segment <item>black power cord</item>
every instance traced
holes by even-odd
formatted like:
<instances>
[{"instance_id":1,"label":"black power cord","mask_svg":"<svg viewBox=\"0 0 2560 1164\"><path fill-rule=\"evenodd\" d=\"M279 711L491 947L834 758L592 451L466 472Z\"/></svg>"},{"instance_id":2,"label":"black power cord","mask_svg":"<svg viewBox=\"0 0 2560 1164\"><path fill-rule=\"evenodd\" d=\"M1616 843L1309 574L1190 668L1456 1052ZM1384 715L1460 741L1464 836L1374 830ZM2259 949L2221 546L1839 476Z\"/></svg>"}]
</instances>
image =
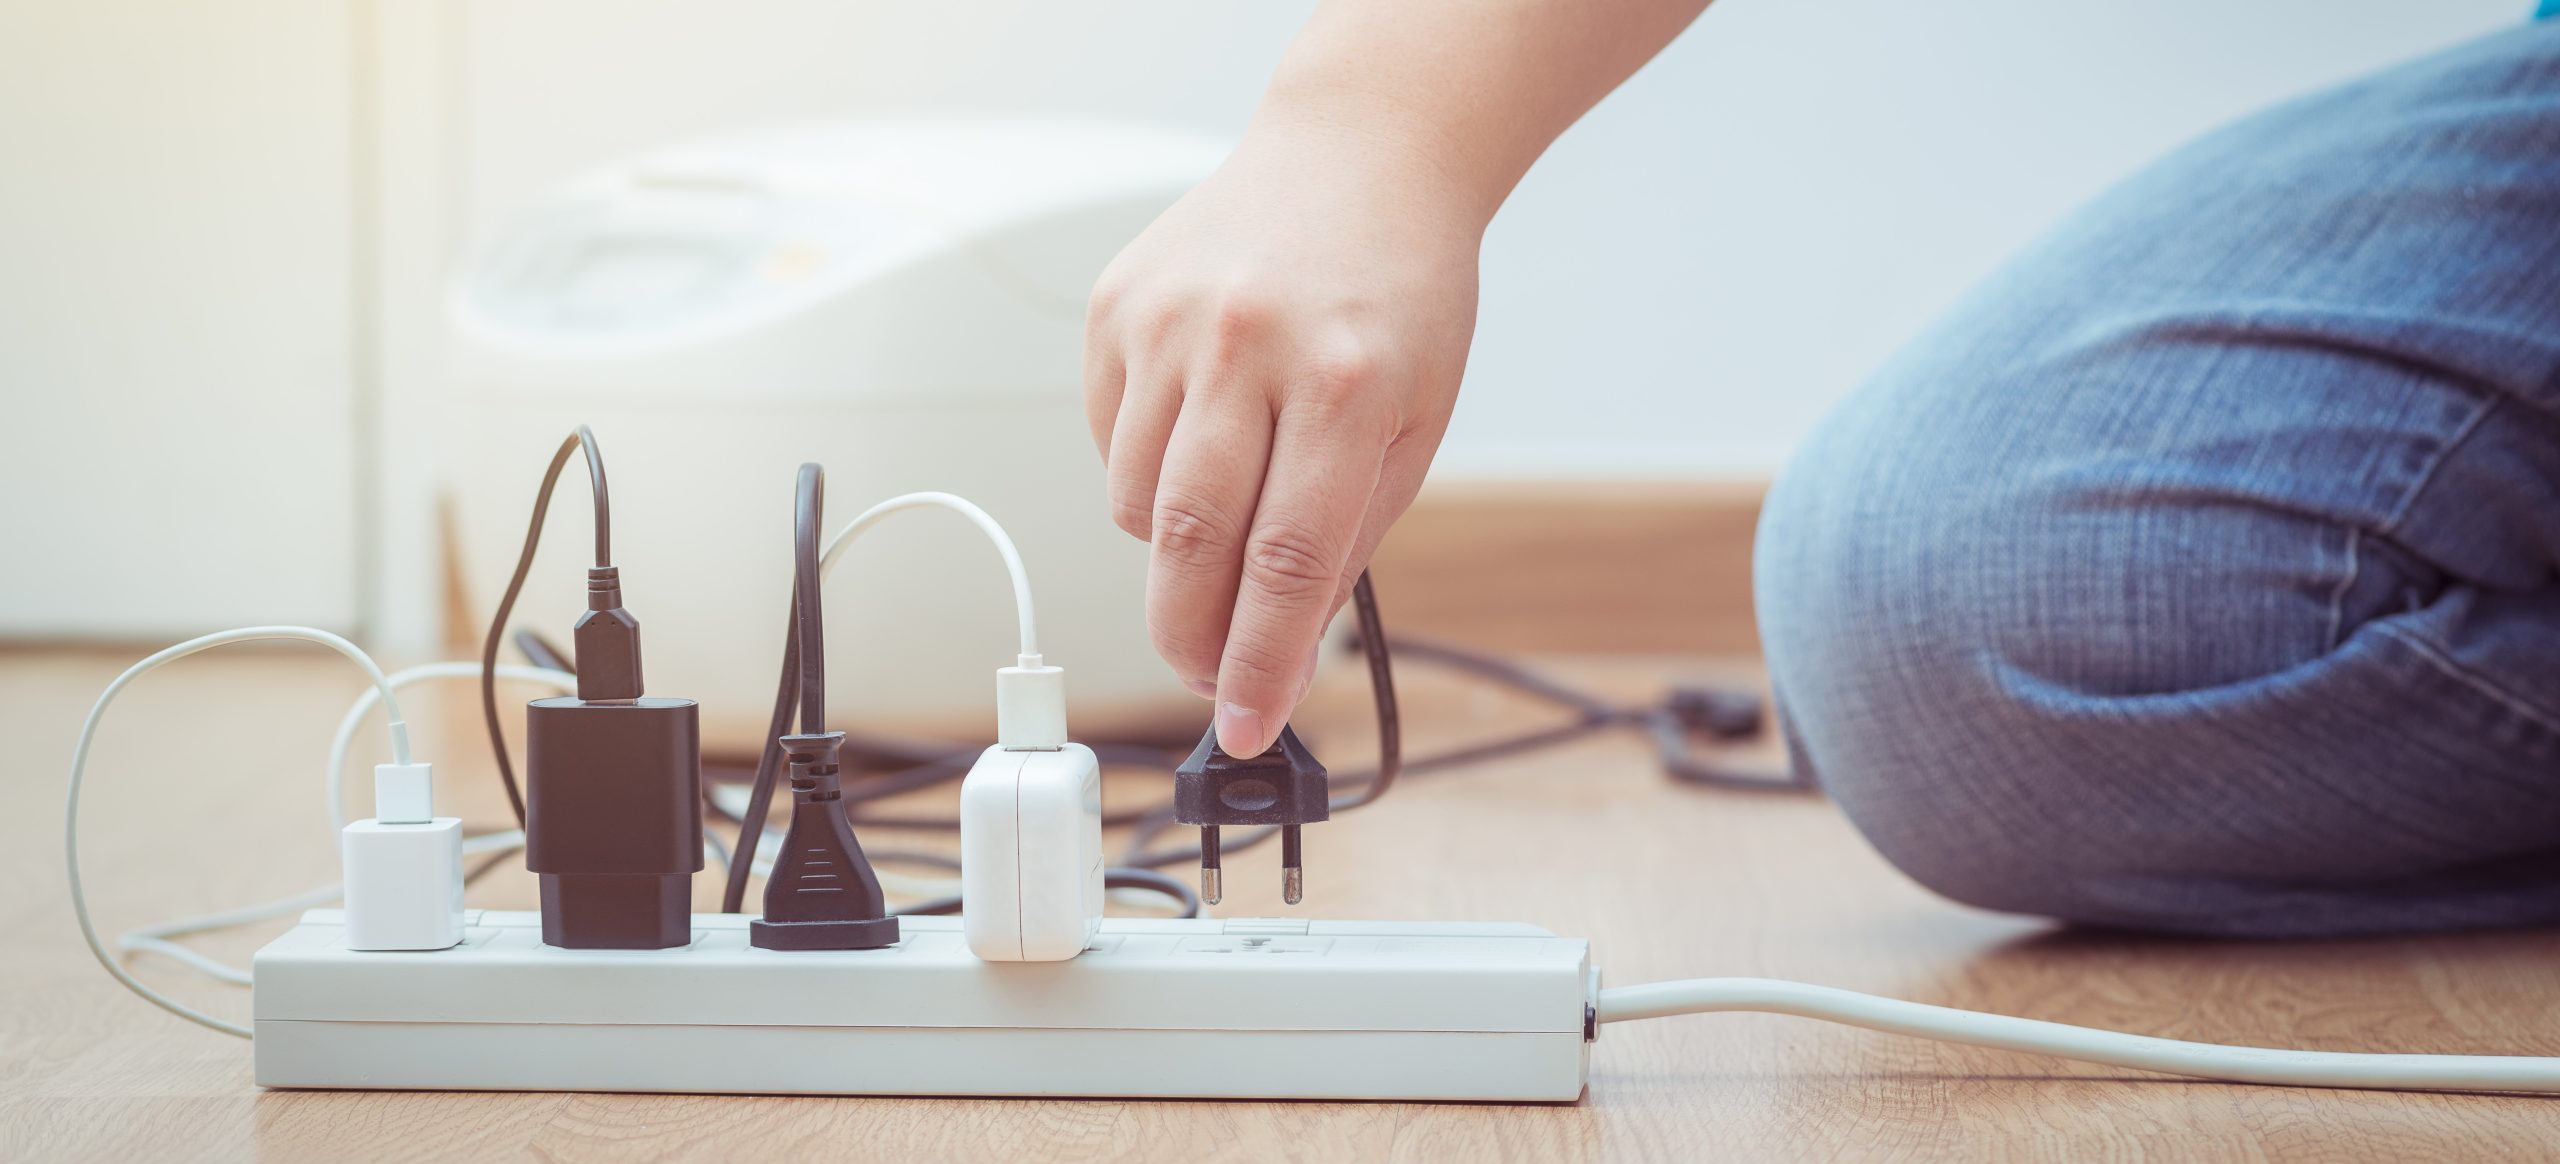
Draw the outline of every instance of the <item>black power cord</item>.
<instances>
[{"instance_id":1,"label":"black power cord","mask_svg":"<svg viewBox=\"0 0 2560 1164\"><path fill-rule=\"evenodd\" d=\"M777 736L773 746L788 766L794 807L773 871L766 879L763 914L750 924L749 943L760 948L780 950L875 949L898 942L898 919L889 913L875 872L864 854L841 803L839 750L845 735L825 728L825 662L819 545L823 508L823 468L806 462L799 469L796 492L793 648L785 651L785 672L793 674L799 709L798 732ZM750 867L762 820L747 821L732 859L732 870ZM774 773L771 763L763 763L755 792L769 800Z\"/></svg>"},{"instance_id":2,"label":"black power cord","mask_svg":"<svg viewBox=\"0 0 2560 1164\"><path fill-rule=\"evenodd\" d=\"M485 725L499 773L519 828L526 824L525 801L515 775L497 709L495 690L496 657L504 632L534 561L555 487L569 456L582 451L589 471L593 508L594 570L612 570L610 548L610 502L603 462L591 429L582 423L565 439L552 458L539 487L519 559L493 616L481 650L480 694Z\"/></svg>"}]
</instances>

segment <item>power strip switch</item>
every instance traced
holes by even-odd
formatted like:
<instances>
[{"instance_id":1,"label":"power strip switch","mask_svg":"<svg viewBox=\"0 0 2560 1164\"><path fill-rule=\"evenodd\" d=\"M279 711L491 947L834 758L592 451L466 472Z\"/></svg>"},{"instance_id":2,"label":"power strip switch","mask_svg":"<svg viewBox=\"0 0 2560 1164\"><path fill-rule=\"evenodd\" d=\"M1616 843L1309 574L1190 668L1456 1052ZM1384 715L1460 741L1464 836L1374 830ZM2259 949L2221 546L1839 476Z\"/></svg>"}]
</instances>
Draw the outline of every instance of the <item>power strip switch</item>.
<instances>
[{"instance_id":1,"label":"power strip switch","mask_svg":"<svg viewBox=\"0 0 2560 1164\"><path fill-rule=\"evenodd\" d=\"M460 945L441 951L381 953L350 950L338 911L315 911L255 956L255 1079L264 1087L778 1094L1050 1096L1571 1102L1583 1094L1596 984L1587 944L1526 925L1265 919L1106 919L1083 955L1059 962L987 962L970 954L959 917L908 917L898 944L874 950L774 951L748 945L745 915L694 915L690 944L662 950L574 950L545 945L534 913L474 913Z\"/></svg>"}]
</instances>

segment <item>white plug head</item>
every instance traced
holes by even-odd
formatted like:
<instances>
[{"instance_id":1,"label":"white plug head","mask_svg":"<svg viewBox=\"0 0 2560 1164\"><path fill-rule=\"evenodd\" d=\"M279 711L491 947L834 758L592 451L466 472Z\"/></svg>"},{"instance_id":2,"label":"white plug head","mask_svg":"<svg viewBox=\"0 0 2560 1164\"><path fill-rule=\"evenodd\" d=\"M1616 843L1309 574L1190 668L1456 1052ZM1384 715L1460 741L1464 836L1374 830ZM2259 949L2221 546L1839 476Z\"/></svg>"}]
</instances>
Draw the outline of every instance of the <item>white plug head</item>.
<instances>
[{"instance_id":1,"label":"white plug head","mask_svg":"<svg viewBox=\"0 0 2560 1164\"><path fill-rule=\"evenodd\" d=\"M375 767L375 820L388 824L420 824L433 820L432 779L431 763L419 762L406 764L386 763Z\"/></svg>"},{"instance_id":2,"label":"white plug head","mask_svg":"<svg viewBox=\"0 0 2560 1164\"><path fill-rule=\"evenodd\" d=\"M971 952L985 961L1061 961L1082 953L1100 927L1104 908L1104 852L1102 844L1100 771L1095 755L1083 745L1068 743L1052 750L1012 750L1000 745L985 750L961 785L961 838L963 927Z\"/></svg>"},{"instance_id":3,"label":"white plug head","mask_svg":"<svg viewBox=\"0 0 2560 1164\"><path fill-rule=\"evenodd\" d=\"M1055 750L1068 744L1062 668L1044 665L1040 654L1020 655L1018 665L998 670L998 747L1008 750Z\"/></svg>"},{"instance_id":4,"label":"white plug head","mask_svg":"<svg viewBox=\"0 0 2560 1164\"><path fill-rule=\"evenodd\" d=\"M340 837L347 946L356 950L431 950L452 947L463 938L462 827L459 818L433 816L431 764L378 764L375 774L375 816L346 825Z\"/></svg>"}]
</instances>

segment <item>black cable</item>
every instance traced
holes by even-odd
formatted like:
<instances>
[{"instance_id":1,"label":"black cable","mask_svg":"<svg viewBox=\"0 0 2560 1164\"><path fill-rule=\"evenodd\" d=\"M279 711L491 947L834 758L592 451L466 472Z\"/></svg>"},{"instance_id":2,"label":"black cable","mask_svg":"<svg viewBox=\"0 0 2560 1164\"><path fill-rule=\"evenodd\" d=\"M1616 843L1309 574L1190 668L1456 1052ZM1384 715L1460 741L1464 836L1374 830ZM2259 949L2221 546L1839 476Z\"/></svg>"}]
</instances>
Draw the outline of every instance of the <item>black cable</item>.
<instances>
[{"instance_id":1,"label":"black cable","mask_svg":"<svg viewBox=\"0 0 2560 1164\"><path fill-rule=\"evenodd\" d=\"M466 873L462 882L467 886L477 882L506 863L509 858L517 855L519 849L505 849L490 854Z\"/></svg>"},{"instance_id":2,"label":"black cable","mask_svg":"<svg viewBox=\"0 0 2560 1164\"><path fill-rule=\"evenodd\" d=\"M782 761L780 738L790 730L798 685L798 611L796 601L787 620L784 650L775 700L751 788L749 801L733 849L736 857L731 863L724 888L722 912L735 914L743 911L744 898L761 835L769 819L770 806ZM716 800L709 800L706 783L706 799L717 810Z\"/></svg>"},{"instance_id":3,"label":"black cable","mask_svg":"<svg viewBox=\"0 0 2560 1164\"><path fill-rule=\"evenodd\" d=\"M795 486L794 587L775 702L738 836L723 893L723 913L743 912L744 898L782 764L781 737L791 730L794 703L799 705L799 729L806 734L824 731L824 664L818 598L820 563L817 542L823 498L823 469L814 463L802 464Z\"/></svg>"},{"instance_id":4,"label":"black cable","mask_svg":"<svg viewBox=\"0 0 2560 1164\"><path fill-rule=\"evenodd\" d=\"M1612 720L1578 721L1466 747L1404 763L1402 773L1417 776L1570 742L1614 725ZM1185 845L1150 851L1143 846L1178 823L1170 804L1141 813L1120 862L1129 867L1157 868L1194 862L1200 857L1198 847ZM1280 834L1278 828L1261 828L1224 834L1220 849L1230 853L1248 849ZM1339 783L1357 785L1374 779L1372 772L1336 773Z\"/></svg>"},{"instance_id":5,"label":"black cable","mask_svg":"<svg viewBox=\"0 0 2560 1164\"><path fill-rule=\"evenodd\" d=\"M518 630L511 640L521 656L524 656L531 665L574 675L576 671L575 662L548 640L531 628Z\"/></svg>"},{"instance_id":6,"label":"black cable","mask_svg":"<svg viewBox=\"0 0 2560 1164\"><path fill-rule=\"evenodd\" d=\"M1402 769L1400 715L1393 685L1392 661L1369 571L1364 570L1355 583L1352 598L1361 632L1358 641L1367 660L1379 741L1379 759L1376 768L1362 779L1352 794L1328 799L1327 815L1373 803L1394 784ZM1297 869L1296 825L1263 826L1227 839L1212 828L1203 828L1198 854L1206 871L1222 852L1243 850L1278 835L1284 839L1284 868ZM1178 862L1190 852L1148 852L1147 845L1155 836L1179 823L1176 808L1166 806L1138 815L1123 863L1133 867L1153 868Z\"/></svg>"},{"instance_id":7,"label":"black cable","mask_svg":"<svg viewBox=\"0 0 2560 1164\"><path fill-rule=\"evenodd\" d=\"M1396 655L1410 659L1439 664L1476 675L1542 699L1586 713L1604 715L1616 710L1610 703L1567 686L1518 664L1433 639L1398 635L1389 644ZM1373 633L1364 620L1357 637L1347 645L1352 649L1364 649L1363 638Z\"/></svg>"},{"instance_id":8,"label":"black cable","mask_svg":"<svg viewBox=\"0 0 2560 1164\"><path fill-rule=\"evenodd\" d=\"M485 725L501 780L519 828L526 823L524 800L513 770L496 704L495 672L498 649L507 624L527 578L539 544L547 511L559 476L572 452L583 452L589 469L593 507L595 568L610 567L610 505L603 462L592 431L583 423L562 443L549 464L539 488L519 560L493 616L481 652L480 692Z\"/></svg>"},{"instance_id":9,"label":"black cable","mask_svg":"<svg viewBox=\"0 0 2560 1164\"><path fill-rule=\"evenodd\" d=\"M1327 807L1330 813L1364 806L1380 798L1395 782L1401 770L1400 714L1393 686L1392 662L1369 572L1365 568L1353 587L1353 599L1363 651L1367 661L1379 741L1379 765L1361 788L1350 796L1333 798Z\"/></svg>"},{"instance_id":10,"label":"black cable","mask_svg":"<svg viewBox=\"0 0 2560 1164\"><path fill-rule=\"evenodd\" d=\"M817 463L804 463L799 470L796 487L794 605L798 652L799 731L803 734L823 734L826 709L820 562L818 540L821 534L824 470Z\"/></svg>"}]
</instances>

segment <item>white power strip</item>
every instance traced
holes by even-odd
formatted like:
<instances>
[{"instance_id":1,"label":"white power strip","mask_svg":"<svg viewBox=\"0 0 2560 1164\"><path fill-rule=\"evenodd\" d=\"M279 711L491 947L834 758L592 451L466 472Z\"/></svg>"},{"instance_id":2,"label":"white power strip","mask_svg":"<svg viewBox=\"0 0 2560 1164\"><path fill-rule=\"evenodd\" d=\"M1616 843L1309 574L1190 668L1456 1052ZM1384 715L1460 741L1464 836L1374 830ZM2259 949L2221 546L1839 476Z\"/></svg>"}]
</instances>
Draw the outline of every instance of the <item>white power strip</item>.
<instances>
[{"instance_id":1,"label":"white power strip","mask_svg":"<svg viewBox=\"0 0 2560 1164\"><path fill-rule=\"evenodd\" d=\"M543 945L536 913L475 912L460 947L423 953L349 950L338 911L318 910L258 953L254 965L256 1082L271 1087L775 1093L1574 1101L1584 1088L1597 985L1587 945L1528 925L1251 919L1108 919L1086 953L1065 962L987 963L969 953L958 917L902 917L903 941L882 951L775 952L748 945L745 916L697 914L690 946L652 951L562 949Z\"/></svg>"}]
</instances>

